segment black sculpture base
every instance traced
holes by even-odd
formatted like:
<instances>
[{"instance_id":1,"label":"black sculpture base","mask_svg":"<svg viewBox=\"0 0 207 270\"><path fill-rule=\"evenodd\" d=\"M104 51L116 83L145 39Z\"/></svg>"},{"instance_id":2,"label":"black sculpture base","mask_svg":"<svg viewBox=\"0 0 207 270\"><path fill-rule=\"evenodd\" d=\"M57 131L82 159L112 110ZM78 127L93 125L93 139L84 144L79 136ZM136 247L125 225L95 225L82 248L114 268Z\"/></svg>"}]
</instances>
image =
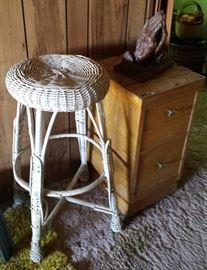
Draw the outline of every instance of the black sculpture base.
<instances>
[{"instance_id":1,"label":"black sculpture base","mask_svg":"<svg viewBox=\"0 0 207 270\"><path fill-rule=\"evenodd\" d=\"M141 82L147 81L148 80L161 72L166 69L174 63L168 56L168 55L163 53L154 58L139 64L122 59L122 62L114 66L114 70L132 78Z\"/></svg>"}]
</instances>

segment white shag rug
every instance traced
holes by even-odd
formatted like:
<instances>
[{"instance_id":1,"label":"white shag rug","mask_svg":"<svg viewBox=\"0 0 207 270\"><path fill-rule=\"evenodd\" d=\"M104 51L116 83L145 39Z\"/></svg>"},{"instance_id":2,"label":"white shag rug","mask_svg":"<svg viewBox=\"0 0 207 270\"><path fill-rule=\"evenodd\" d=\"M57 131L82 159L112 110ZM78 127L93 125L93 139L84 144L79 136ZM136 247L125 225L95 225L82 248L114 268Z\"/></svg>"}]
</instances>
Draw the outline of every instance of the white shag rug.
<instances>
[{"instance_id":1,"label":"white shag rug","mask_svg":"<svg viewBox=\"0 0 207 270\"><path fill-rule=\"evenodd\" d=\"M105 214L96 212L90 209L76 205L70 204L65 204L63 208L56 218L55 227L59 233L63 246L64 252L69 256L70 260L78 270L84 269L103 270L169 270L207 270L207 171L202 170L199 174L193 176L174 194L163 199L158 203L136 215L133 219L127 221L125 228L121 233L116 234L112 233L109 226L110 220L110 216ZM95 199L101 202L105 202L105 196L99 189L91 195L87 195L89 199Z\"/></svg>"}]
</instances>

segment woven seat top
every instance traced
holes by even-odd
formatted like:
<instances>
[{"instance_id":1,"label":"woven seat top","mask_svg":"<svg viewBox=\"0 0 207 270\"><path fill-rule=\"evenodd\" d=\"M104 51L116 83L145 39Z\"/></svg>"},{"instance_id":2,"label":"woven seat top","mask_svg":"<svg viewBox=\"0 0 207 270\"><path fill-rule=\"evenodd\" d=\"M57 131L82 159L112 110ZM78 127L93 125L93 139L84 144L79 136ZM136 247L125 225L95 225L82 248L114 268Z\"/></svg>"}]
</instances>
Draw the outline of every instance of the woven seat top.
<instances>
[{"instance_id":1,"label":"woven seat top","mask_svg":"<svg viewBox=\"0 0 207 270\"><path fill-rule=\"evenodd\" d=\"M51 54L25 60L11 67L6 76L6 85L9 92L16 100L29 107L45 111L53 111L66 112L85 109L91 105L100 101L105 97L109 87L109 77L106 71L98 64L94 61L86 57L79 55L67 55Z\"/></svg>"}]
</instances>

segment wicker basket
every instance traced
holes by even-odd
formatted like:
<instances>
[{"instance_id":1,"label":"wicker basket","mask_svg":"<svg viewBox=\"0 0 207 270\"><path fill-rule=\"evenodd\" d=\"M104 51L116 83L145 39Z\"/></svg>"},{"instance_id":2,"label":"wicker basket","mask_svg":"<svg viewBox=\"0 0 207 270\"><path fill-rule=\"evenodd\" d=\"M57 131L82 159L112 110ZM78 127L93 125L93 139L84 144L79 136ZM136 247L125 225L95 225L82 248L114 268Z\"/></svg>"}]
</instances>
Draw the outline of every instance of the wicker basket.
<instances>
[{"instance_id":1,"label":"wicker basket","mask_svg":"<svg viewBox=\"0 0 207 270\"><path fill-rule=\"evenodd\" d=\"M175 24L175 32L176 36L182 39L188 39L201 38L203 30L204 15L201 7L197 2L193 1L187 1L182 7L177 16ZM185 9L191 6L196 8L196 12L195 10L194 13L185 11L187 10Z\"/></svg>"},{"instance_id":2,"label":"wicker basket","mask_svg":"<svg viewBox=\"0 0 207 270\"><path fill-rule=\"evenodd\" d=\"M177 63L181 65L185 66L199 73L202 73L203 66L205 61L206 53L206 46L191 45L187 45L172 43L170 43L170 45L168 49L168 53L171 58Z\"/></svg>"}]
</instances>

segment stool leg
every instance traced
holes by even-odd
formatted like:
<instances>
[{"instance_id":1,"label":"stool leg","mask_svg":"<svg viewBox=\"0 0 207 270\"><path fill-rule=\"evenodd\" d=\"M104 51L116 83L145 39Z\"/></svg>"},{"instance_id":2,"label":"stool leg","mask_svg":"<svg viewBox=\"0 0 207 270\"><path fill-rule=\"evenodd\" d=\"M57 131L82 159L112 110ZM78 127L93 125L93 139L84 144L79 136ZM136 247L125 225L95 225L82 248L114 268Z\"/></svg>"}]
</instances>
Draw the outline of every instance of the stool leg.
<instances>
[{"instance_id":1,"label":"stool leg","mask_svg":"<svg viewBox=\"0 0 207 270\"><path fill-rule=\"evenodd\" d=\"M87 154L87 141L83 138L79 138L78 140L79 144L79 148L81 161L83 168L81 175L79 177L81 181L88 181L89 177L89 174L87 162L88 159ZM85 110L75 111L76 129L78 134L87 135L86 112Z\"/></svg>"},{"instance_id":2,"label":"stool leg","mask_svg":"<svg viewBox=\"0 0 207 270\"><path fill-rule=\"evenodd\" d=\"M36 110L35 129L35 140L34 153L30 161L30 185L31 207L31 212L32 234L32 240L30 254L31 260L34 262L40 262L42 258L41 251L40 243L42 227L43 212L42 209L42 196L43 174L43 166L41 158L42 143L43 125L43 112Z\"/></svg>"},{"instance_id":3,"label":"stool leg","mask_svg":"<svg viewBox=\"0 0 207 270\"><path fill-rule=\"evenodd\" d=\"M110 226L112 231L116 232L120 232L122 229L121 221L118 213L117 202L115 193L113 176L112 167L112 156L110 146L110 141L108 140L105 145L105 147L103 155L104 170L107 181L107 186L109 202L109 206L112 212L113 212Z\"/></svg>"},{"instance_id":4,"label":"stool leg","mask_svg":"<svg viewBox=\"0 0 207 270\"><path fill-rule=\"evenodd\" d=\"M113 232L120 232L122 228L121 223L121 221L118 212L117 203L114 186L113 173L113 163L111 150L110 141L111 140L106 140L107 136L104 113L103 107L101 102L100 102L96 104L97 113L100 131L105 143L104 144L102 150L102 154L104 170L105 176L107 180L107 186L109 202L109 206L112 212L113 212L110 226Z\"/></svg>"},{"instance_id":5,"label":"stool leg","mask_svg":"<svg viewBox=\"0 0 207 270\"><path fill-rule=\"evenodd\" d=\"M21 129L23 118L23 117L25 110L25 106L18 102L16 116L13 122L13 137L12 156L13 164L15 164L16 159L18 155L21 151ZM24 194L22 189L21 188L14 179L13 192L13 207L15 207L23 203L24 201ZM16 171L19 176L21 176L21 157L16 165Z\"/></svg>"}]
</instances>

